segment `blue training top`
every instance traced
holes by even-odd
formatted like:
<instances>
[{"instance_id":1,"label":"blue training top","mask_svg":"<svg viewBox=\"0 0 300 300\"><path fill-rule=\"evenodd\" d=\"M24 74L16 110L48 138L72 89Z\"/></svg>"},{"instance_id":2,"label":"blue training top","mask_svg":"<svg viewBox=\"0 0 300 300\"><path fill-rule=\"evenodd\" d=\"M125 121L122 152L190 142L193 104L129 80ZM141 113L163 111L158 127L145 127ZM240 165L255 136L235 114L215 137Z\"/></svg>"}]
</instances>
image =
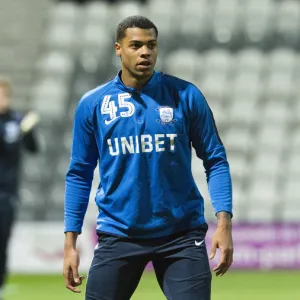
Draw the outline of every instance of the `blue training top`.
<instances>
[{"instance_id":1,"label":"blue training top","mask_svg":"<svg viewBox=\"0 0 300 300\"><path fill-rule=\"evenodd\" d=\"M232 214L232 192L230 172L224 147L218 135L212 113L203 95L193 84L175 77L155 71L149 82L140 91L123 85L120 77L121 71L114 79L84 95L78 105L75 115L70 166L66 178L65 211L65 232L81 232L84 217L88 204L94 170L98 160L101 180L95 199L99 210L97 221L97 230L117 235L141 238L149 238L165 236L181 231L198 227L205 222L203 199L193 179L191 168L191 145L195 148L198 157L202 159L206 171L209 190L215 212L226 211Z\"/></svg>"}]
</instances>

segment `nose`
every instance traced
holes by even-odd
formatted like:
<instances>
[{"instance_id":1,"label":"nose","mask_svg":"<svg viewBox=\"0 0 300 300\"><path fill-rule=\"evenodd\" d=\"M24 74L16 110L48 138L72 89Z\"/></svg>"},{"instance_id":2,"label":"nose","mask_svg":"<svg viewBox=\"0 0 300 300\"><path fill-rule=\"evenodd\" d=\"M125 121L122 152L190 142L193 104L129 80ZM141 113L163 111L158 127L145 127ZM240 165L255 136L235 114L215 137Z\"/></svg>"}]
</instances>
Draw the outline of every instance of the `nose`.
<instances>
[{"instance_id":1,"label":"nose","mask_svg":"<svg viewBox=\"0 0 300 300\"><path fill-rule=\"evenodd\" d=\"M142 50L141 53L141 57L146 58L150 57L151 51L150 53L150 49L145 45L140 49Z\"/></svg>"}]
</instances>

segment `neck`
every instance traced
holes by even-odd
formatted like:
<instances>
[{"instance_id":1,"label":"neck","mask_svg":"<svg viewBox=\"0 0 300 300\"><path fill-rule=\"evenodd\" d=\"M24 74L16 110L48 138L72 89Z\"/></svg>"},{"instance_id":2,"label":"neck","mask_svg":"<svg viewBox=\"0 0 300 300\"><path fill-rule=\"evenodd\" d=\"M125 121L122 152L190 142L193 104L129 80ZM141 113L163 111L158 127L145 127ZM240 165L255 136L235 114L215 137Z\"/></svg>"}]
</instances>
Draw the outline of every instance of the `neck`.
<instances>
[{"instance_id":1,"label":"neck","mask_svg":"<svg viewBox=\"0 0 300 300\"><path fill-rule=\"evenodd\" d=\"M122 69L121 78L122 81L125 86L137 89L138 90L142 89L151 78L153 74L153 73L150 75L144 78L138 78L134 76L126 70Z\"/></svg>"},{"instance_id":2,"label":"neck","mask_svg":"<svg viewBox=\"0 0 300 300\"><path fill-rule=\"evenodd\" d=\"M0 115L4 115L8 113L9 110L7 109L1 109L0 107Z\"/></svg>"}]
</instances>

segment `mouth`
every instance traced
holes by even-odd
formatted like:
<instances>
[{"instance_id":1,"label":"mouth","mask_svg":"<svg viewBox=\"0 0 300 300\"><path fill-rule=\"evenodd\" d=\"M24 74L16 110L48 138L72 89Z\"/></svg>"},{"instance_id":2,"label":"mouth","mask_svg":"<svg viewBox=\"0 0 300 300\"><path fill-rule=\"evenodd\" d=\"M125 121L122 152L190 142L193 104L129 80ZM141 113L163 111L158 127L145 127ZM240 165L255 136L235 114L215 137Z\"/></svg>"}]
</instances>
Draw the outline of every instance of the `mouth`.
<instances>
[{"instance_id":1,"label":"mouth","mask_svg":"<svg viewBox=\"0 0 300 300\"><path fill-rule=\"evenodd\" d=\"M152 65L151 61L142 61L138 63L137 66L139 69L149 69L153 66Z\"/></svg>"}]
</instances>

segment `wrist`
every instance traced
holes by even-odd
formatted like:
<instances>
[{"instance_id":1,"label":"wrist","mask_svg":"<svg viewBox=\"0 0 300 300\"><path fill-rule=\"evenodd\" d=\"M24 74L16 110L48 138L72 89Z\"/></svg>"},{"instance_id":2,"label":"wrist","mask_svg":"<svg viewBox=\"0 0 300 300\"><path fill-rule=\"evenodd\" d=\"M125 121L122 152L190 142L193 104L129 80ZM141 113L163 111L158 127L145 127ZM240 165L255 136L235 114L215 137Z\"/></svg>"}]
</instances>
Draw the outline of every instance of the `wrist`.
<instances>
[{"instance_id":1,"label":"wrist","mask_svg":"<svg viewBox=\"0 0 300 300\"><path fill-rule=\"evenodd\" d=\"M230 213L223 211L218 213L217 213L216 217L217 217L218 228L231 229L232 226L231 215Z\"/></svg>"}]
</instances>

